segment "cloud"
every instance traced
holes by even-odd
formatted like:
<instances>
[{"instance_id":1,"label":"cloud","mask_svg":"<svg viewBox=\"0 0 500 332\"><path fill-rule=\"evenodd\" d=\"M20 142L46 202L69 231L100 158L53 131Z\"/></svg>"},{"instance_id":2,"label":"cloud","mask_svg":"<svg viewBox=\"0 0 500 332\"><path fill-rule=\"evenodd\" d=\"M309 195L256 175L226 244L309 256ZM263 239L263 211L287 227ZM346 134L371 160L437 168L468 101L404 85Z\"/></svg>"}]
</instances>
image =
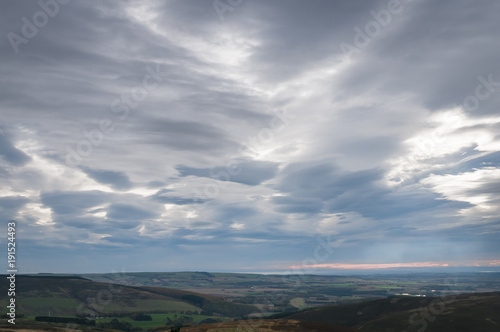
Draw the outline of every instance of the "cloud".
<instances>
[{"instance_id":1,"label":"cloud","mask_svg":"<svg viewBox=\"0 0 500 332\"><path fill-rule=\"evenodd\" d=\"M1 217L5 220L10 220L14 218L22 207L27 204L30 200L28 198L20 196L12 196L8 197L0 197L0 213Z\"/></svg>"},{"instance_id":2,"label":"cloud","mask_svg":"<svg viewBox=\"0 0 500 332\"><path fill-rule=\"evenodd\" d=\"M166 119L152 119L147 121L147 124L137 128L140 136L139 143L149 144L159 144L175 150L202 151L218 151L230 148L236 148L237 144L229 139L225 133L219 128L214 127L210 125L191 121L181 121Z\"/></svg>"},{"instance_id":3,"label":"cloud","mask_svg":"<svg viewBox=\"0 0 500 332\"><path fill-rule=\"evenodd\" d=\"M20 150L13 145L2 130L0 130L0 156L2 156L5 161L14 166L21 166L27 163L30 159L30 157Z\"/></svg>"},{"instance_id":4,"label":"cloud","mask_svg":"<svg viewBox=\"0 0 500 332\"><path fill-rule=\"evenodd\" d=\"M4 70L0 82L1 123L0 144L0 204L3 220L15 218L23 224L26 272L46 270L39 262L52 255L51 268L64 272L81 270L103 272L113 264L134 265L133 270L234 269L246 266L291 266L312 255L318 237L332 235L338 248L325 264L410 264L421 262L445 264L452 261L498 260L499 205L498 176L500 149L498 109L500 98L498 3L482 0L471 4L453 1L403 1L401 13L392 15L389 24L382 26L373 15L387 9L388 1L247 1L225 13L223 22L210 1L153 0L146 2L72 2L60 6L58 13L16 52L6 37L0 51ZM37 2L0 1L0 27L5 31L22 35L23 20L41 9ZM366 32L369 42L346 60L341 43L355 44L358 31L365 31L368 23L381 25L378 33ZM99 136L100 122L109 121L114 127L97 140L89 137L89 132ZM66 164L68 149L80 153L80 166ZM98 248L107 254L89 261L87 253ZM160 72L152 89L145 89L144 82L152 83L151 70Z\"/></svg>"},{"instance_id":5,"label":"cloud","mask_svg":"<svg viewBox=\"0 0 500 332\"><path fill-rule=\"evenodd\" d=\"M122 172L113 171L105 170L96 170L84 167L81 169L90 177L100 183L110 185L113 189L120 190L126 190L131 188L132 184L127 176Z\"/></svg>"},{"instance_id":6,"label":"cloud","mask_svg":"<svg viewBox=\"0 0 500 332\"><path fill-rule=\"evenodd\" d=\"M107 217L112 219L121 220L137 220L154 217L154 213L151 212L136 206L125 204L112 204L109 208L107 213Z\"/></svg>"},{"instance_id":7,"label":"cloud","mask_svg":"<svg viewBox=\"0 0 500 332\"><path fill-rule=\"evenodd\" d=\"M80 214L85 212L85 210L99 205L107 201L110 197L108 193L97 191L86 191L66 192L62 192L49 192L40 194L40 201L46 206L51 208L54 213L61 215L67 215Z\"/></svg>"},{"instance_id":8,"label":"cloud","mask_svg":"<svg viewBox=\"0 0 500 332\"><path fill-rule=\"evenodd\" d=\"M267 180L271 179L276 175L278 167L277 163L262 161L252 161L241 161L233 163L229 167L235 171L229 170L228 172L228 167L198 168L189 167L181 165L176 167L181 176L194 176L212 178L224 181L236 182L253 186L258 185Z\"/></svg>"},{"instance_id":9,"label":"cloud","mask_svg":"<svg viewBox=\"0 0 500 332\"><path fill-rule=\"evenodd\" d=\"M277 205L277 210L284 213L317 213L321 212L323 206L323 202L321 200L312 198L298 198L282 196L273 197L273 203Z\"/></svg>"},{"instance_id":10,"label":"cloud","mask_svg":"<svg viewBox=\"0 0 500 332\"><path fill-rule=\"evenodd\" d=\"M161 189L153 195L150 197L157 201L162 203L169 204L183 205L192 204L197 203L195 204L200 204L205 202L208 201L207 199L183 197L173 196L170 194L172 190L165 189Z\"/></svg>"}]
</instances>

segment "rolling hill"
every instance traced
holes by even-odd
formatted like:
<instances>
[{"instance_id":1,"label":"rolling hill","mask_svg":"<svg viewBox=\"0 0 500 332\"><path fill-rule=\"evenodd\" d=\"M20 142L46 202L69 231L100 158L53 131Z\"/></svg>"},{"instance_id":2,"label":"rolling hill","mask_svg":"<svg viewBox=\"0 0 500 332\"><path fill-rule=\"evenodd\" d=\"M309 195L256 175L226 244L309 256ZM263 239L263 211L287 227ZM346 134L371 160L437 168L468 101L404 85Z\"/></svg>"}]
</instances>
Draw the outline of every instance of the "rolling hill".
<instances>
[{"instance_id":1,"label":"rolling hill","mask_svg":"<svg viewBox=\"0 0 500 332\"><path fill-rule=\"evenodd\" d=\"M460 294L455 296L439 297L396 297L340 306L328 306L304 310L293 313L276 315L272 317L309 322L320 322L335 325L346 326L369 332L382 331L389 332L404 331L409 332L416 331L437 332L442 331L469 332L473 331L490 332L500 332L500 292L486 293Z\"/></svg>"},{"instance_id":2,"label":"rolling hill","mask_svg":"<svg viewBox=\"0 0 500 332\"><path fill-rule=\"evenodd\" d=\"M17 275L16 280L16 293L17 313L27 316L105 316L122 315L141 312L146 313L203 313L208 316L213 315L234 318L241 317L257 310L255 307L228 302L218 297L186 291L155 287L137 287L96 282L77 276L27 276ZM3 276L0 280L0 288L7 289L7 279ZM7 292L0 294L0 303L7 303ZM6 309L2 309L2 313L4 313ZM7 307L2 304L2 308Z\"/></svg>"},{"instance_id":3,"label":"rolling hill","mask_svg":"<svg viewBox=\"0 0 500 332\"><path fill-rule=\"evenodd\" d=\"M460 332L464 331L500 332L500 292L472 293L441 297L395 296L387 298L343 305L328 305L274 315L270 317L236 321L249 314L258 312L257 307L233 303L216 296L163 287L122 285L92 281L80 276L31 276L21 275L16 277L16 297L17 313L26 316L20 319L18 328L27 323L33 331L54 328L65 328L66 325L37 322L33 321L34 316L85 316L96 318L96 327L84 326L78 327L84 331L105 330L110 321L117 318L122 322L141 330L170 331L171 327L185 325L180 330L186 332L224 332L247 331L261 332L274 331L347 332L352 331L383 332L409 332L424 331L428 332L449 331ZM137 322L134 318L138 313L153 316L151 321ZM6 293L0 295L0 305L4 308L7 300ZM3 276L0 280L0 287L8 288L7 279ZM1 323L0 330L7 327Z\"/></svg>"}]
</instances>

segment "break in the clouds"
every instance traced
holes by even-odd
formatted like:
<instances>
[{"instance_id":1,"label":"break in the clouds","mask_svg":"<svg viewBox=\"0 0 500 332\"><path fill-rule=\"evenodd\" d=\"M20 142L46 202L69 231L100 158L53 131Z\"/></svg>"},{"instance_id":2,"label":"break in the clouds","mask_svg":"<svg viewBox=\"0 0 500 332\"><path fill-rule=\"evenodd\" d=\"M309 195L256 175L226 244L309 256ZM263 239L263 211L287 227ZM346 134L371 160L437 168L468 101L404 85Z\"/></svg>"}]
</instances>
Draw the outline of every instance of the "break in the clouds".
<instances>
[{"instance_id":1,"label":"break in the clouds","mask_svg":"<svg viewBox=\"0 0 500 332\"><path fill-rule=\"evenodd\" d=\"M498 1L407 0L375 1L224 0L114 1L10 0L1 2L0 83L0 214L3 220L17 219L20 262L24 272L109 272L113 270L244 270L351 269L409 267L497 266L499 261L500 211L500 86Z\"/></svg>"}]
</instances>

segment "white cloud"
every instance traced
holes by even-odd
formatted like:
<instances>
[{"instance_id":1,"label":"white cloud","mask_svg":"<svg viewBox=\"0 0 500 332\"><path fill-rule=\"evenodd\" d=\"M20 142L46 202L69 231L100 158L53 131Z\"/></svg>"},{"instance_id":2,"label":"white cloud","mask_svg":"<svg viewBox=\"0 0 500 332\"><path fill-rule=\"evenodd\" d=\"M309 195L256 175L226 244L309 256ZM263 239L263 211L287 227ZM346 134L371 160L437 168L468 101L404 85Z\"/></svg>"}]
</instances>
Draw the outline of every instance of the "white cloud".
<instances>
[{"instance_id":1,"label":"white cloud","mask_svg":"<svg viewBox=\"0 0 500 332\"><path fill-rule=\"evenodd\" d=\"M485 167L483 168L457 174L435 175L431 175L422 181L422 184L430 187L434 192L438 193L447 199L456 201L467 202L473 205L473 207L460 210L458 213L465 216L470 216L474 218L489 218L496 217L498 212L498 206L492 204L496 197L495 193L481 192L480 189L486 184L490 184L500 183L500 168Z\"/></svg>"},{"instance_id":2,"label":"white cloud","mask_svg":"<svg viewBox=\"0 0 500 332\"><path fill-rule=\"evenodd\" d=\"M459 108L434 113L429 119L428 127L404 142L407 147L406 153L389 161L391 168L387 175L388 183L392 185L400 184L405 181L430 172L448 168L454 163L459 163L486 155L479 153L464 157L460 160L444 159L467 148L473 148L478 152L493 152L500 151L500 141L496 135L495 129L492 125L500 123L500 117L491 117L471 118Z\"/></svg>"}]
</instances>

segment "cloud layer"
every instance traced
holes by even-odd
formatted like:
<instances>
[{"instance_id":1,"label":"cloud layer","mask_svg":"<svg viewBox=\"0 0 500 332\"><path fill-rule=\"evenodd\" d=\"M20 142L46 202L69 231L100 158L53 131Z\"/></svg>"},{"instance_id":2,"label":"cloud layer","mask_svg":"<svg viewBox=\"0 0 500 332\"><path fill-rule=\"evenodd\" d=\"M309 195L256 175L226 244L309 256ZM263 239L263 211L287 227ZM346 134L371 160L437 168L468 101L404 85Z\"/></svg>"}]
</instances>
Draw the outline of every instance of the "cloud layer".
<instances>
[{"instance_id":1,"label":"cloud layer","mask_svg":"<svg viewBox=\"0 0 500 332\"><path fill-rule=\"evenodd\" d=\"M500 4L492 1L360 1L246 1L223 12L209 1L102 1L91 5L82 1L8 1L1 3L0 143L0 214L4 220L17 219L23 272L108 272L112 269L143 270L259 270L267 267L416 266L422 262L430 266L468 266L499 261L500 207L500 80L497 12ZM310 263L319 240L327 237L333 250Z\"/></svg>"}]
</instances>

